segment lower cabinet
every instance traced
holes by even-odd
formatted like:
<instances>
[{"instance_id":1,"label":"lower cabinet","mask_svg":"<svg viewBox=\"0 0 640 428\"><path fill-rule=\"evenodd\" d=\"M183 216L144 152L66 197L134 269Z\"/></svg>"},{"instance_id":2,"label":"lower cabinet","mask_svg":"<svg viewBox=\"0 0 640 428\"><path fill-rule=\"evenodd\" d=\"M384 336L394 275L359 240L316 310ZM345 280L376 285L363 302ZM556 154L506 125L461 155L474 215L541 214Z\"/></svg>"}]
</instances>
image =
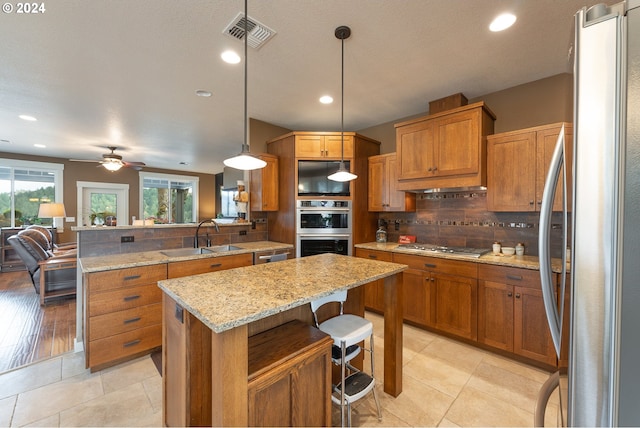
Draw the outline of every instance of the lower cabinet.
<instances>
[{"instance_id":1,"label":"lower cabinet","mask_svg":"<svg viewBox=\"0 0 640 428\"><path fill-rule=\"evenodd\" d=\"M404 319L422 326L431 327L466 339L477 340L477 267L475 263L439 258L393 253L393 262L409 265L409 268L403 272L404 302Z\"/></svg>"},{"instance_id":2,"label":"lower cabinet","mask_svg":"<svg viewBox=\"0 0 640 428\"><path fill-rule=\"evenodd\" d=\"M167 273L169 279L206 273L241 267L253 265L253 253L240 254L216 257L204 258L183 261L173 262L169 262Z\"/></svg>"},{"instance_id":3,"label":"lower cabinet","mask_svg":"<svg viewBox=\"0 0 640 428\"><path fill-rule=\"evenodd\" d=\"M333 340L323 332L300 321L293 321L249 338L248 426L331 426L331 351Z\"/></svg>"},{"instance_id":4,"label":"lower cabinet","mask_svg":"<svg viewBox=\"0 0 640 428\"><path fill-rule=\"evenodd\" d=\"M166 278L166 264L113 270L86 274L84 282L85 309L85 350L86 366L92 370L98 370L118 363L124 360L148 353L152 350L161 346L162 340L162 309L161 304L162 292L157 286L157 282Z\"/></svg>"},{"instance_id":5,"label":"lower cabinet","mask_svg":"<svg viewBox=\"0 0 640 428\"><path fill-rule=\"evenodd\" d=\"M478 341L488 346L499 349L546 364L556 366L557 360L546 317L542 295L539 272L532 270L484 265L479 265L478 320Z\"/></svg>"},{"instance_id":6,"label":"lower cabinet","mask_svg":"<svg viewBox=\"0 0 640 428\"><path fill-rule=\"evenodd\" d=\"M380 279L372 282L365 285L364 290L364 302L365 308L382 314L384 310L384 279ZM355 255L358 257L374 260L392 262L392 253L384 251L372 250L356 248Z\"/></svg>"}]
</instances>

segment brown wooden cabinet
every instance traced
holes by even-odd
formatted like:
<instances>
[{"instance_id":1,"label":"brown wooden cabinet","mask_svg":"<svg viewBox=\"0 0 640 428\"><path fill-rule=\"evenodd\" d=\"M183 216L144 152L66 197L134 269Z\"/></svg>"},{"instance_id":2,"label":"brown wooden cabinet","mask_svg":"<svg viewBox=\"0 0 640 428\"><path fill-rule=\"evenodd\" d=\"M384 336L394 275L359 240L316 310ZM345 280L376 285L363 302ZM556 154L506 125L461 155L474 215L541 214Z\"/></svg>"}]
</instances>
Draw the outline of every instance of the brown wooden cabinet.
<instances>
[{"instance_id":1,"label":"brown wooden cabinet","mask_svg":"<svg viewBox=\"0 0 640 428\"><path fill-rule=\"evenodd\" d=\"M490 211L520 212L533 211L539 211L546 178L557 139L563 123L558 123L492 135L487 138L487 206ZM572 166L572 125L565 122L565 165ZM553 211L562 211L562 187L559 181L554 202ZM568 206L571 207L571 170L569 166L567 176Z\"/></svg>"},{"instance_id":2,"label":"brown wooden cabinet","mask_svg":"<svg viewBox=\"0 0 640 428\"><path fill-rule=\"evenodd\" d=\"M166 264L114 270L86 274L84 279L85 313L85 350L86 366L93 371L104 368L149 352L161 346L162 340L161 299L162 294L156 282L167 278Z\"/></svg>"},{"instance_id":3,"label":"brown wooden cabinet","mask_svg":"<svg viewBox=\"0 0 640 428\"><path fill-rule=\"evenodd\" d=\"M486 185L486 135L493 133L493 122L496 116L481 102L396 124L396 149L398 165L398 190L415 190L429 188L480 186Z\"/></svg>"},{"instance_id":4,"label":"brown wooden cabinet","mask_svg":"<svg viewBox=\"0 0 640 428\"><path fill-rule=\"evenodd\" d=\"M250 187L249 191L250 199L250 206L252 211L278 211L279 207L279 194L278 190L279 186L279 166L277 156L266 154L261 154L256 156L267 163L266 167L259 169L250 171Z\"/></svg>"},{"instance_id":5,"label":"brown wooden cabinet","mask_svg":"<svg viewBox=\"0 0 640 428\"><path fill-rule=\"evenodd\" d=\"M556 365L556 356L546 318L540 282L539 271L500 266L480 265L478 271L479 281L478 304L478 341L488 346L510 352L552 366Z\"/></svg>"},{"instance_id":6,"label":"brown wooden cabinet","mask_svg":"<svg viewBox=\"0 0 640 428\"><path fill-rule=\"evenodd\" d=\"M331 426L331 350L333 342L330 336L313 327L296 320L287 323L249 338L248 401L248 426Z\"/></svg>"},{"instance_id":7,"label":"brown wooden cabinet","mask_svg":"<svg viewBox=\"0 0 640 428\"><path fill-rule=\"evenodd\" d=\"M253 264L253 253L245 253L241 254L216 257L211 257L182 261L168 263L168 268L167 273L169 279L229 269L238 267L249 266Z\"/></svg>"},{"instance_id":8,"label":"brown wooden cabinet","mask_svg":"<svg viewBox=\"0 0 640 428\"><path fill-rule=\"evenodd\" d=\"M341 133L301 133L296 135L295 144L295 158L302 158L311 159L318 158L329 158L342 159L342 140ZM344 135L344 158L352 158L354 151L353 147L354 140L352 135Z\"/></svg>"},{"instance_id":9,"label":"brown wooden cabinet","mask_svg":"<svg viewBox=\"0 0 640 428\"><path fill-rule=\"evenodd\" d=\"M369 173L368 202L368 211L394 212L404 212L415 211L416 194L397 190L398 176L397 158L395 153L373 156L369 157L368 169Z\"/></svg>"},{"instance_id":10,"label":"brown wooden cabinet","mask_svg":"<svg viewBox=\"0 0 640 428\"><path fill-rule=\"evenodd\" d=\"M394 253L392 258L395 263L408 264L409 268L403 272L404 299L404 318L409 321L471 340L477 340L477 267L475 263L414 255Z\"/></svg>"},{"instance_id":11,"label":"brown wooden cabinet","mask_svg":"<svg viewBox=\"0 0 640 428\"><path fill-rule=\"evenodd\" d=\"M380 279L367 284L364 287L364 305L366 309L380 313L384 313L384 279ZM356 248L355 252L355 256L358 257L381 261L392 262L392 254L389 252ZM405 316L406 314L406 305L405 307Z\"/></svg>"}]
</instances>

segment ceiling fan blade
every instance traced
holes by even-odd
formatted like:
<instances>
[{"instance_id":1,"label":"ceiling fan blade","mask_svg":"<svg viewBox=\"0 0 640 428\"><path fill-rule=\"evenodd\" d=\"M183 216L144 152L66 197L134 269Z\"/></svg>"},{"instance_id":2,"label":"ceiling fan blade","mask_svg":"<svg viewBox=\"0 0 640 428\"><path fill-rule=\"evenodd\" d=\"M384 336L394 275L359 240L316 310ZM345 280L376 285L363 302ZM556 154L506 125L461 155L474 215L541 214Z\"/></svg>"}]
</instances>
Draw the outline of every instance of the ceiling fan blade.
<instances>
[{"instance_id":1,"label":"ceiling fan blade","mask_svg":"<svg viewBox=\"0 0 640 428\"><path fill-rule=\"evenodd\" d=\"M80 162L101 162L100 160L96 160L80 159L69 159L69 161Z\"/></svg>"},{"instance_id":2,"label":"ceiling fan blade","mask_svg":"<svg viewBox=\"0 0 640 428\"><path fill-rule=\"evenodd\" d=\"M126 167L127 166L146 166L146 164L142 162L133 162L123 161Z\"/></svg>"}]
</instances>

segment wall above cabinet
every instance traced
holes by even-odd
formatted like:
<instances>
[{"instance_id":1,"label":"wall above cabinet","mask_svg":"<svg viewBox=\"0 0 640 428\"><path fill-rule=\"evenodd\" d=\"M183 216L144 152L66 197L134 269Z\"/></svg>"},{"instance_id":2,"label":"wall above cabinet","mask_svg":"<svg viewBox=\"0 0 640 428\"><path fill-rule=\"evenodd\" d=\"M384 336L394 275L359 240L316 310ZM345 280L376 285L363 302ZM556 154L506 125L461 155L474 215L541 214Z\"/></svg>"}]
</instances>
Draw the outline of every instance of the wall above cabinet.
<instances>
[{"instance_id":1,"label":"wall above cabinet","mask_svg":"<svg viewBox=\"0 0 640 428\"><path fill-rule=\"evenodd\" d=\"M413 191L423 191L427 189L439 189L472 188L486 185L486 136L493 133L495 114L482 102L480 102L439 113L396 124L396 150L398 161L398 190Z\"/></svg>"}]
</instances>

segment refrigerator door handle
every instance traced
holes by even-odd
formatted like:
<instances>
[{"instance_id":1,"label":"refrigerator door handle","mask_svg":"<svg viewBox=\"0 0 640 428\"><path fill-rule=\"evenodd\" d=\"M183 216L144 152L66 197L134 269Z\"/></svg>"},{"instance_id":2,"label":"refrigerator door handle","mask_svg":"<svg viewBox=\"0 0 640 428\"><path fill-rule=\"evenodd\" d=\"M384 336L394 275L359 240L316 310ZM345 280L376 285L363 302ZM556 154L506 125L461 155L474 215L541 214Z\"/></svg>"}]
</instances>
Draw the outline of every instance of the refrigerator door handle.
<instances>
[{"instance_id":1,"label":"refrigerator door handle","mask_svg":"<svg viewBox=\"0 0 640 428\"><path fill-rule=\"evenodd\" d=\"M557 140L544 188L540 214L539 249L540 272L544 306L553 342L558 358L560 357L562 314L562 309L558 309L551 266L550 241L551 218L556 189L564 159L565 132L563 124ZM566 248L567 223L566 218L567 209L566 204L566 168L564 168L563 181L564 192L563 197L563 249ZM564 302L564 296L566 265L566 253L562 250L562 260L561 297L560 302ZM564 304L559 306L563 308Z\"/></svg>"}]
</instances>

